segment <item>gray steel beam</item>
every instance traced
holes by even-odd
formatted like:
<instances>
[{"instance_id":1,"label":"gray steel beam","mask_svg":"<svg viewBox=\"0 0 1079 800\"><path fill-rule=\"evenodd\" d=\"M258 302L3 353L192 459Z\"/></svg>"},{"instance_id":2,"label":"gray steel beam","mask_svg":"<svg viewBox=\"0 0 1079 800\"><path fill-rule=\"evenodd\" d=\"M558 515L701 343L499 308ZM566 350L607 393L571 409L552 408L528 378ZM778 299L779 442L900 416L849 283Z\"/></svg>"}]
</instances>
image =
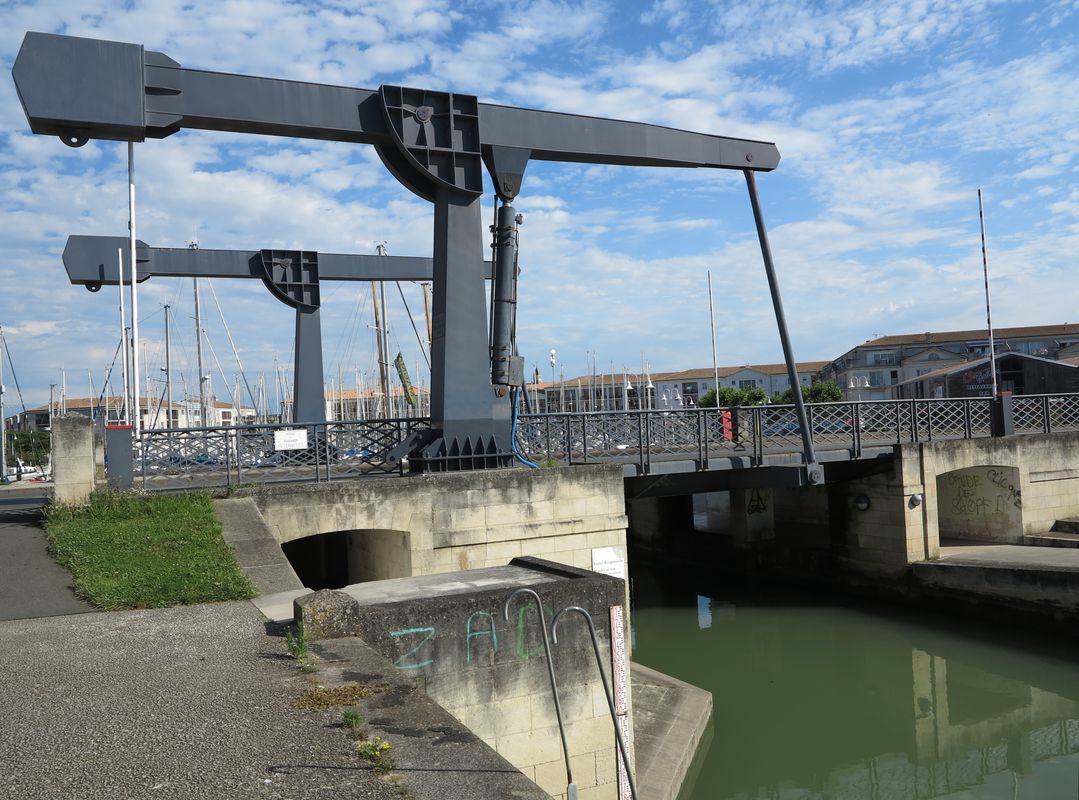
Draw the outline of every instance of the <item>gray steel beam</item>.
<instances>
[{"instance_id":1,"label":"gray steel beam","mask_svg":"<svg viewBox=\"0 0 1079 800\"><path fill-rule=\"evenodd\" d=\"M137 245L138 278L141 282L152 276L174 277L262 278L264 274L260 251L150 247L140 240ZM320 253L318 253L320 280L393 281L430 281L433 277L433 259L422 257ZM109 286L118 284L118 248L123 253L125 275L131 275L126 237L73 235L68 238L62 258L71 283L90 286L97 284ZM485 277L491 277L491 262L484 262Z\"/></svg>"},{"instance_id":2,"label":"gray steel beam","mask_svg":"<svg viewBox=\"0 0 1079 800\"><path fill-rule=\"evenodd\" d=\"M142 141L167 136L185 127L374 144L393 144L378 91L188 69L163 54L145 50L139 45L32 32L26 34L12 71L25 114L34 133L59 135L72 143L89 138ZM779 164L779 152L772 143L685 131L657 125L479 103L480 146L506 146L529 150L533 159L642 166L693 167L772 170Z\"/></svg>"},{"instance_id":3,"label":"gray steel beam","mask_svg":"<svg viewBox=\"0 0 1079 800\"><path fill-rule=\"evenodd\" d=\"M140 282L153 276L166 277L266 278L262 251L223 250L184 248L153 248L140 241L137 245L138 278ZM295 395L293 417L296 422L315 423L327 421L323 396L324 378L319 307L298 307L291 303L296 308L294 389ZM105 285L117 285L119 257L125 260L125 274L131 275L126 237L70 236L64 250L63 259L71 283L86 286L94 291ZM317 256L319 280L397 281L404 280L433 280L433 259L399 256L321 254ZM482 262L481 271L490 275L491 262Z\"/></svg>"}]
</instances>

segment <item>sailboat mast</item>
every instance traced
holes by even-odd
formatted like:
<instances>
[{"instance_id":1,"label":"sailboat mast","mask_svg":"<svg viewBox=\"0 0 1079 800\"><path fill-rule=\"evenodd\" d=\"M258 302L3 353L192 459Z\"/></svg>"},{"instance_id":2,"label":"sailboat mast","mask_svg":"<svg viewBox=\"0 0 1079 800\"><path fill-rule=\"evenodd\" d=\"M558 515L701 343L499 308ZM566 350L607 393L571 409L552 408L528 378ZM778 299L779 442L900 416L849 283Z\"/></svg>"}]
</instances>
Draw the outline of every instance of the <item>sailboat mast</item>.
<instances>
[{"instance_id":1,"label":"sailboat mast","mask_svg":"<svg viewBox=\"0 0 1079 800\"><path fill-rule=\"evenodd\" d=\"M124 397L120 419L123 425L129 424L129 401L128 364L129 355L127 345L124 292L124 269L122 248L118 248L119 285L119 308L120 318L121 348L123 353L122 368L123 392Z\"/></svg>"},{"instance_id":2,"label":"sailboat mast","mask_svg":"<svg viewBox=\"0 0 1079 800\"><path fill-rule=\"evenodd\" d=\"M203 345L198 278L193 278L194 305L196 334L196 345L199 394L200 426L204 427L209 425L206 397L205 376L203 357ZM193 244L192 250L198 246Z\"/></svg>"},{"instance_id":3,"label":"sailboat mast","mask_svg":"<svg viewBox=\"0 0 1079 800\"><path fill-rule=\"evenodd\" d=\"M165 323L166 391L167 404L166 417L166 428L173 428L172 421L173 395L172 388L171 351L170 324L170 314L171 306L166 304L164 307L165 315Z\"/></svg>"},{"instance_id":4,"label":"sailboat mast","mask_svg":"<svg viewBox=\"0 0 1079 800\"><path fill-rule=\"evenodd\" d=\"M134 142L128 142L129 224L129 237L131 281L130 282L133 349L132 353L133 369L132 381L134 402L134 435L138 438L142 428L141 416L139 347L137 271L136 246L136 227L134 165Z\"/></svg>"},{"instance_id":5,"label":"sailboat mast","mask_svg":"<svg viewBox=\"0 0 1079 800\"><path fill-rule=\"evenodd\" d=\"M4 411L3 354L3 346L4 344L2 326L0 326L0 483L5 482L7 473L6 440L6 423Z\"/></svg>"}]
</instances>

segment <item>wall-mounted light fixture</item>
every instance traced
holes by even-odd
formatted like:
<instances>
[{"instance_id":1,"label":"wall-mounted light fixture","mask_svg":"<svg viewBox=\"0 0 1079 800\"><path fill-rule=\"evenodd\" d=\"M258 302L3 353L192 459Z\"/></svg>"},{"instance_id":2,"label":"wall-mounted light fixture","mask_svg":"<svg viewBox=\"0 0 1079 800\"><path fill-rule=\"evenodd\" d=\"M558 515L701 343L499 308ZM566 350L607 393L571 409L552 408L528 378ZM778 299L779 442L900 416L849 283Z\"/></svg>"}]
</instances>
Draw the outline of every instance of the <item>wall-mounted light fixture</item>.
<instances>
[{"instance_id":1,"label":"wall-mounted light fixture","mask_svg":"<svg viewBox=\"0 0 1079 800\"><path fill-rule=\"evenodd\" d=\"M869 497L863 494L859 494L853 498L852 504L855 509L863 512L869 509L870 505L870 501Z\"/></svg>"},{"instance_id":2,"label":"wall-mounted light fixture","mask_svg":"<svg viewBox=\"0 0 1079 800\"><path fill-rule=\"evenodd\" d=\"M923 500L923 494L914 494L910 497L908 505L911 509L916 508L922 504Z\"/></svg>"}]
</instances>

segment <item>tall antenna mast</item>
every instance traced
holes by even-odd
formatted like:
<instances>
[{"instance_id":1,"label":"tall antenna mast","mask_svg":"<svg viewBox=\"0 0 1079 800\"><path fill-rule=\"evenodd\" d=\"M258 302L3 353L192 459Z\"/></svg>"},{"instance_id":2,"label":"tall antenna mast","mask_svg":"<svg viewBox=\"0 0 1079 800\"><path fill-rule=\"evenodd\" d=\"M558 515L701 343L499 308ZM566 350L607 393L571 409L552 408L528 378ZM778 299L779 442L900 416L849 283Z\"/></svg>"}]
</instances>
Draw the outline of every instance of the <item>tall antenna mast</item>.
<instances>
[{"instance_id":1,"label":"tall antenna mast","mask_svg":"<svg viewBox=\"0 0 1079 800\"><path fill-rule=\"evenodd\" d=\"M998 393L996 370L994 335L991 318L991 308L985 225L982 192L979 187L978 191L979 213L981 232L981 241L986 302L987 322L989 341L991 375L992 397L996 397Z\"/></svg>"},{"instance_id":2,"label":"tall antenna mast","mask_svg":"<svg viewBox=\"0 0 1079 800\"><path fill-rule=\"evenodd\" d=\"M719 405L719 399L718 392L719 386L717 353L715 327L713 298L711 276L710 269L707 273L709 302L711 339L713 360L715 399L717 408Z\"/></svg>"}]
</instances>

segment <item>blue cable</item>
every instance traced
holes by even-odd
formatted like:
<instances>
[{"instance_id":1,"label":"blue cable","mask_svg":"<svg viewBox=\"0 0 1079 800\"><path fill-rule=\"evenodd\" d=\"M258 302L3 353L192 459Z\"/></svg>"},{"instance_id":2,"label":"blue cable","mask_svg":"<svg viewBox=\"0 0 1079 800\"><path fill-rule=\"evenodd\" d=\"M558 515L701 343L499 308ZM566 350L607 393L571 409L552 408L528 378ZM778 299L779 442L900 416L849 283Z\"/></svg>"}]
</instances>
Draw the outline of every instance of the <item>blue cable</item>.
<instances>
[{"instance_id":1,"label":"blue cable","mask_svg":"<svg viewBox=\"0 0 1079 800\"><path fill-rule=\"evenodd\" d=\"M514 456L523 464L533 469L538 469L539 465L522 456L518 449L516 438L518 415L518 389L515 387L512 391L512 398L513 412L511 434L511 448Z\"/></svg>"}]
</instances>

